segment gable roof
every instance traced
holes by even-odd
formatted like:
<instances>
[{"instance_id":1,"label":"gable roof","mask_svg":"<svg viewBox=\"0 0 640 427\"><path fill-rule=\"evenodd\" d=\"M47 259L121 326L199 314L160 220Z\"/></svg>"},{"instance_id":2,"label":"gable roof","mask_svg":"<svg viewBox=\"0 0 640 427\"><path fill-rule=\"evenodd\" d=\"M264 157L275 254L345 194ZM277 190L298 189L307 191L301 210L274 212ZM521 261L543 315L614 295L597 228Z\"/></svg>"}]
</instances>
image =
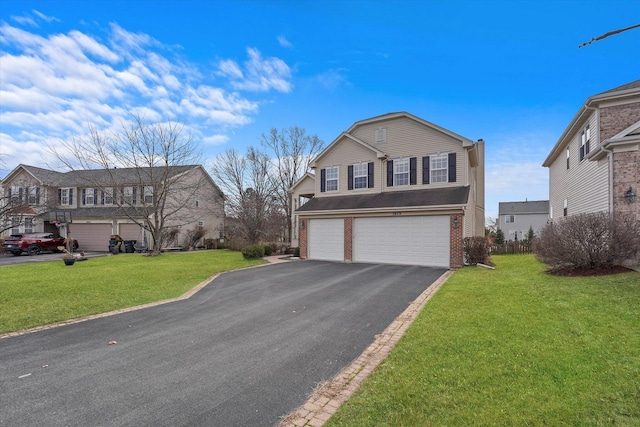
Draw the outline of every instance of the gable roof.
<instances>
[{"instance_id":1,"label":"gable roof","mask_svg":"<svg viewBox=\"0 0 640 427\"><path fill-rule=\"evenodd\" d=\"M550 209L549 206L549 200L544 200L540 201L499 202L499 215L512 214L548 214Z\"/></svg>"},{"instance_id":2,"label":"gable roof","mask_svg":"<svg viewBox=\"0 0 640 427\"><path fill-rule=\"evenodd\" d=\"M420 208L432 208L442 206L458 206L467 204L469 193L469 185L460 187L448 187L432 189L385 192L384 193L366 194L313 198L295 211L299 213L325 211L341 212L350 210L385 209L391 210L395 209Z\"/></svg>"},{"instance_id":3,"label":"gable roof","mask_svg":"<svg viewBox=\"0 0 640 427\"><path fill-rule=\"evenodd\" d=\"M631 82L589 97L584 103L573 118L541 166L550 167L552 163L559 154L562 153L566 144L566 138L571 137L574 128L583 124L593 112L593 108L598 107L602 102L612 100L622 99L635 96L640 96L640 80L636 80Z\"/></svg>"},{"instance_id":4,"label":"gable roof","mask_svg":"<svg viewBox=\"0 0 640 427\"><path fill-rule=\"evenodd\" d=\"M363 125L375 123L391 119L404 117L442 133L460 141L463 145L463 147L472 147L474 143L471 140L442 127L409 113L404 111L400 112L394 112L385 114L356 122L345 132L350 133L357 128Z\"/></svg>"},{"instance_id":5,"label":"gable roof","mask_svg":"<svg viewBox=\"0 0 640 427\"><path fill-rule=\"evenodd\" d=\"M310 167L314 168L317 167L317 162L323 157L329 153L342 142L345 138L350 140L356 143L373 152L379 158L384 158L388 155L374 147L358 138L346 132L343 132L333 141L310 163Z\"/></svg>"}]
</instances>

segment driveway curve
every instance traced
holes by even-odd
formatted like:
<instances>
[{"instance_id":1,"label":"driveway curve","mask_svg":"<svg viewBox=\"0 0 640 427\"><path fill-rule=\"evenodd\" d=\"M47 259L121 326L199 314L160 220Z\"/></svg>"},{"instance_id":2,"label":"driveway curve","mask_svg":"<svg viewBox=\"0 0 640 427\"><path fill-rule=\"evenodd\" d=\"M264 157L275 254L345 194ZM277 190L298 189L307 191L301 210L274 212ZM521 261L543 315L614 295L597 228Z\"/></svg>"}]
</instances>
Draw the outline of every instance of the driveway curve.
<instances>
[{"instance_id":1,"label":"driveway curve","mask_svg":"<svg viewBox=\"0 0 640 427\"><path fill-rule=\"evenodd\" d=\"M0 340L0 425L23 426L117 426L140 425L169 426L274 426L284 416L303 403L316 385L331 378L360 354L410 303L446 271L422 267L304 261L270 265L222 274L190 299Z\"/></svg>"}]
</instances>

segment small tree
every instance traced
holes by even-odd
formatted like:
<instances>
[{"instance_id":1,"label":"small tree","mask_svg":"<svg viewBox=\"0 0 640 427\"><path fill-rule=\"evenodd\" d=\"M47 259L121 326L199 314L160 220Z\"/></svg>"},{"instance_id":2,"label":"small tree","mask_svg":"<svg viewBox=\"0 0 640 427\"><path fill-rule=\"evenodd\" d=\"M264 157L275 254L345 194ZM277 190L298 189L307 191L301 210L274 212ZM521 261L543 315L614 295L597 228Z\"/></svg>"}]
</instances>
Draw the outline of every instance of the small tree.
<instances>
[{"instance_id":1,"label":"small tree","mask_svg":"<svg viewBox=\"0 0 640 427\"><path fill-rule=\"evenodd\" d=\"M529 243L533 243L533 241L535 238L535 233L531 225L526 235L526 239Z\"/></svg>"},{"instance_id":2,"label":"small tree","mask_svg":"<svg viewBox=\"0 0 640 427\"><path fill-rule=\"evenodd\" d=\"M487 242L485 237L475 236L477 237L467 237L463 239L463 250L465 258L466 263L472 265L476 265L479 263L486 263L488 255L488 251Z\"/></svg>"},{"instance_id":3,"label":"small tree","mask_svg":"<svg viewBox=\"0 0 640 427\"><path fill-rule=\"evenodd\" d=\"M185 239L187 247L191 249L195 249L198 242L206 235L207 231L204 227L198 226L194 226L191 230L187 230Z\"/></svg>"},{"instance_id":4,"label":"small tree","mask_svg":"<svg viewBox=\"0 0 640 427\"><path fill-rule=\"evenodd\" d=\"M504 233L501 229L497 229L496 234L495 243L498 245L503 245L505 242L505 237Z\"/></svg>"},{"instance_id":5,"label":"small tree","mask_svg":"<svg viewBox=\"0 0 640 427\"><path fill-rule=\"evenodd\" d=\"M589 269L610 266L629 259L635 259L638 255L640 236L640 225L632 215L619 214L613 215L603 212L596 213L573 215L549 224L542 229L536 254L538 259L553 268Z\"/></svg>"}]
</instances>

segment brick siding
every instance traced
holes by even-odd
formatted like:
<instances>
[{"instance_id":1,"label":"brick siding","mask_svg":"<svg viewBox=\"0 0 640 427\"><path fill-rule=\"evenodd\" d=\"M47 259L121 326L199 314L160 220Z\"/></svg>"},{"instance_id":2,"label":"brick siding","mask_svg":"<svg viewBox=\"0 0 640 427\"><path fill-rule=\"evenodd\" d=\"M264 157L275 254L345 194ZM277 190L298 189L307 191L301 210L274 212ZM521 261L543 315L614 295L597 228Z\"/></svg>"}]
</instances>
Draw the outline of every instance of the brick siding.
<instances>
[{"instance_id":1,"label":"brick siding","mask_svg":"<svg viewBox=\"0 0 640 427\"><path fill-rule=\"evenodd\" d=\"M600 109L600 141L603 141L614 136L639 120L640 120L640 103L633 103L603 108Z\"/></svg>"},{"instance_id":2,"label":"brick siding","mask_svg":"<svg viewBox=\"0 0 640 427\"><path fill-rule=\"evenodd\" d=\"M636 196L636 201L629 204L623 196L630 187L636 195L640 192L640 151L615 153L613 157L613 179L614 183L613 188L613 207L614 213L626 213L634 215L639 222L640 220L640 196Z\"/></svg>"},{"instance_id":3,"label":"brick siding","mask_svg":"<svg viewBox=\"0 0 640 427\"><path fill-rule=\"evenodd\" d=\"M353 238L352 233L353 217L345 217L344 220L344 261L352 261L352 244Z\"/></svg>"},{"instance_id":4,"label":"brick siding","mask_svg":"<svg viewBox=\"0 0 640 427\"><path fill-rule=\"evenodd\" d=\"M465 216L456 214L450 216L450 267L454 269L463 267L463 239L464 217ZM456 217L458 220L458 227L454 226L454 221Z\"/></svg>"},{"instance_id":5,"label":"brick siding","mask_svg":"<svg viewBox=\"0 0 640 427\"><path fill-rule=\"evenodd\" d=\"M299 239L300 259L307 259L308 255L308 244L307 246L308 240L307 238L308 234L308 220L300 218L299 223Z\"/></svg>"}]
</instances>

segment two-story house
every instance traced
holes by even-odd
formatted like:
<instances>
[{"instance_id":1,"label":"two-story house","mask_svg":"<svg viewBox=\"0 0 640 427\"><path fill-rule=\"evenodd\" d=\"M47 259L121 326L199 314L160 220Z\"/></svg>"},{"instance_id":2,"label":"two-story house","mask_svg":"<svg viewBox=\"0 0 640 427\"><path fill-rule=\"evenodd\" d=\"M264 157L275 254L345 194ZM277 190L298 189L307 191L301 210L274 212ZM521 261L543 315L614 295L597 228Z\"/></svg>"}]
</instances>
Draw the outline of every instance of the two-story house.
<instances>
[{"instance_id":1,"label":"two-story house","mask_svg":"<svg viewBox=\"0 0 640 427\"><path fill-rule=\"evenodd\" d=\"M543 163L549 170L550 219L554 219L575 214L598 212L625 213L633 215L640 221L640 212L637 195L640 190L640 79L624 85L589 97L575 115Z\"/></svg>"},{"instance_id":2,"label":"two-story house","mask_svg":"<svg viewBox=\"0 0 640 427\"><path fill-rule=\"evenodd\" d=\"M293 240L299 244L301 258L308 259L417 265L458 268L463 265L463 237L484 235L484 141L475 142L406 112L387 114L356 122L324 149L310 165L315 173L306 175L291 188L297 234Z\"/></svg>"},{"instance_id":3,"label":"two-story house","mask_svg":"<svg viewBox=\"0 0 640 427\"><path fill-rule=\"evenodd\" d=\"M3 219L8 222L5 234L14 234L26 232L60 232L65 238L68 232L79 242L81 251L108 251L110 235L118 235L125 240L148 241L149 247L151 237L141 224L153 216L155 201L163 192L167 193L165 206L166 228L176 228L174 241L167 244L181 244L189 230L200 226L206 233L205 238L218 238L222 235L224 223L224 195L201 165L176 166L169 168L121 168L109 170L82 170L59 172L27 165L19 165L4 178L2 184L7 200L13 207ZM70 218L72 223L60 229L60 222Z\"/></svg>"},{"instance_id":4,"label":"two-story house","mask_svg":"<svg viewBox=\"0 0 640 427\"><path fill-rule=\"evenodd\" d=\"M539 235L542 228L548 223L549 217L549 200L537 201L527 201L521 202L500 202L499 205L497 227L503 231L506 240L517 240L521 241L526 239L530 229L532 229L535 235Z\"/></svg>"}]
</instances>

